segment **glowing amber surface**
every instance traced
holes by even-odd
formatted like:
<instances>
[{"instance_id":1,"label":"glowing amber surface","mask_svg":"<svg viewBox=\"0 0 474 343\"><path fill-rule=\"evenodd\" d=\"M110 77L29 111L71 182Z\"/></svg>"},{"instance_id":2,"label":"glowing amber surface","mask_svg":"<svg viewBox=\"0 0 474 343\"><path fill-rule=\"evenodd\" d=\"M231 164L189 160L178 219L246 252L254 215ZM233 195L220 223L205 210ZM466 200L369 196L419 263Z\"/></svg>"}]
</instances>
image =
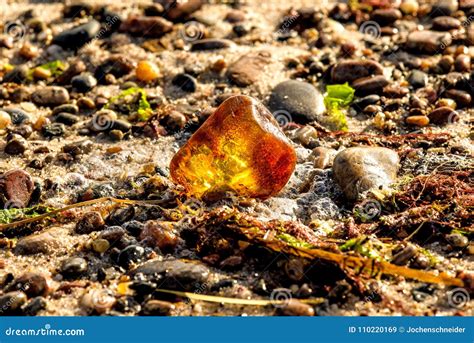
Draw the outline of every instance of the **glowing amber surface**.
<instances>
[{"instance_id":1,"label":"glowing amber surface","mask_svg":"<svg viewBox=\"0 0 474 343\"><path fill-rule=\"evenodd\" d=\"M260 198L266 198L276 194L285 186L295 167L296 159L296 154L290 142L281 130L270 112L260 103L251 97L238 95L230 98L221 104L218 108L193 135L185 145L176 153L171 162L170 167L172 179L185 187L188 192L198 197L205 196L215 196L227 191L235 192L239 195Z\"/></svg>"}]
</instances>

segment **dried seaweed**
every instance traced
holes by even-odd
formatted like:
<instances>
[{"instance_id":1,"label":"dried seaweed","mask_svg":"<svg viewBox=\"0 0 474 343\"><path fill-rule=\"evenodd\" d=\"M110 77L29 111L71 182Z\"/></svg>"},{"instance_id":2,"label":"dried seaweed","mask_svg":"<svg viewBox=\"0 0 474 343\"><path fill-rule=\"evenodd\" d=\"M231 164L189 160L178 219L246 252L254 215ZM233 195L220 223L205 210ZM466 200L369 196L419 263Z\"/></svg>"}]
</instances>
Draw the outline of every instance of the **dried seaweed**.
<instances>
[{"instance_id":1,"label":"dried seaweed","mask_svg":"<svg viewBox=\"0 0 474 343\"><path fill-rule=\"evenodd\" d=\"M400 276L424 282L449 285L462 287L465 283L461 280L443 273L436 275L432 273L394 265L384 261L379 261L373 258L360 257L333 251L324 250L319 247L309 247L307 243L296 238L290 240L287 235L281 236L285 231L285 223L271 222L263 222L235 210L226 207L204 213L199 219L196 227L208 225L218 226L222 225L237 233L245 236L247 240L253 243L262 245L276 252L282 252L297 257L311 260L320 259L338 264L348 275L363 276L371 278L383 275ZM8 228L31 223L47 218L73 208L108 202L123 204L146 205L160 206L153 200L147 201L120 199L106 197L74 204L34 217L7 224L0 224L0 232ZM271 231L276 231L280 234L268 235Z\"/></svg>"},{"instance_id":2,"label":"dried seaweed","mask_svg":"<svg viewBox=\"0 0 474 343\"><path fill-rule=\"evenodd\" d=\"M250 242L264 246L276 252L282 252L293 256L311 260L320 259L335 263L349 275L356 276L363 276L371 278L378 277L382 275L400 276L424 282L449 285L462 287L465 283L460 279L452 277L445 273L436 274L428 272L395 265L384 261L380 261L373 258L362 257L336 252L329 251L316 247L309 248L305 246L304 241L300 244L294 244L296 238L289 243L288 239L279 239L278 235L269 235L268 232L279 229L273 225L256 220L231 209L221 209L206 213L201 219L201 225L224 226L239 234L243 234Z\"/></svg>"}]
</instances>

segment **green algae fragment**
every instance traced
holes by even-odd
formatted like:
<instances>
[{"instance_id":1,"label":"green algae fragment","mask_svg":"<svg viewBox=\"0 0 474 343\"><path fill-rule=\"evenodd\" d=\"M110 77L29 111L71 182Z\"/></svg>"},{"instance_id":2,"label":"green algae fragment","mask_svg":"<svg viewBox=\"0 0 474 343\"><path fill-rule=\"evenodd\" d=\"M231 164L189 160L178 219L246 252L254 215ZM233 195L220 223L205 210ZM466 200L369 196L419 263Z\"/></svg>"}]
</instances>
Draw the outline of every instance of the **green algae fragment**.
<instances>
[{"instance_id":1,"label":"green algae fragment","mask_svg":"<svg viewBox=\"0 0 474 343\"><path fill-rule=\"evenodd\" d=\"M347 131L348 128L347 123L347 118L342 110L350 105L354 97L355 90L346 83L342 84L326 85L326 95L324 99L324 103L327 109L328 115L326 121L326 125L332 130L338 130Z\"/></svg>"}]
</instances>

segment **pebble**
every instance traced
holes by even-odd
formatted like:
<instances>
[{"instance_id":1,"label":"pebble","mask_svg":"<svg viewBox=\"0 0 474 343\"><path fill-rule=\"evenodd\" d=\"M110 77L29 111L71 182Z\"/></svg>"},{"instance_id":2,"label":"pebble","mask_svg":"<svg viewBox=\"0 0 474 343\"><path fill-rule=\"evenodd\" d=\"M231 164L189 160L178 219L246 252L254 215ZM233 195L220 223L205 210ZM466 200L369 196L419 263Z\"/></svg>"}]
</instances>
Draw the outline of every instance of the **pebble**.
<instances>
[{"instance_id":1,"label":"pebble","mask_svg":"<svg viewBox=\"0 0 474 343\"><path fill-rule=\"evenodd\" d=\"M92 248L95 252L99 253L103 253L107 251L110 247L110 243L105 239L97 239L92 242Z\"/></svg>"},{"instance_id":2,"label":"pebble","mask_svg":"<svg viewBox=\"0 0 474 343\"><path fill-rule=\"evenodd\" d=\"M424 127L429 125L429 119L427 116L423 115L414 115L406 118L405 121L408 125L412 125L420 127Z\"/></svg>"},{"instance_id":3,"label":"pebble","mask_svg":"<svg viewBox=\"0 0 474 343\"><path fill-rule=\"evenodd\" d=\"M15 253L21 255L29 255L42 253L48 255L52 253L60 247L60 242L49 232L42 232L42 233L31 235L20 239L17 244L15 248Z\"/></svg>"},{"instance_id":4,"label":"pebble","mask_svg":"<svg viewBox=\"0 0 474 343\"><path fill-rule=\"evenodd\" d=\"M355 110L361 111L370 105L373 105L380 101L380 97L381 96L374 94L360 98L356 98L351 105Z\"/></svg>"},{"instance_id":5,"label":"pebble","mask_svg":"<svg viewBox=\"0 0 474 343\"><path fill-rule=\"evenodd\" d=\"M172 82L171 80L172 85L176 86L184 92L192 93L196 91L197 87L197 83L195 79L195 78L188 74L184 73L180 73L173 77Z\"/></svg>"},{"instance_id":6,"label":"pebble","mask_svg":"<svg viewBox=\"0 0 474 343\"><path fill-rule=\"evenodd\" d=\"M448 123L448 122L453 123L459 117L456 111L452 109L453 108L447 106L443 106L435 109L429 113L428 117L432 123L440 125Z\"/></svg>"},{"instance_id":7,"label":"pebble","mask_svg":"<svg viewBox=\"0 0 474 343\"><path fill-rule=\"evenodd\" d=\"M75 90L81 93L85 93L91 90L97 85L97 81L95 77L89 73L84 73L73 77L71 81L71 84Z\"/></svg>"},{"instance_id":8,"label":"pebble","mask_svg":"<svg viewBox=\"0 0 474 343\"><path fill-rule=\"evenodd\" d=\"M416 89L421 88L426 86L428 82L428 75L424 72L420 70L413 70L408 77L408 81L412 87Z\"/></svg>"},{"instance_id":9,"label":"pebble","mask_svg":"<svg viewBox=\"0 0 474 343\"><path fill-rule=\"evenodd\" d=\"M432 16L446 15L448 16L458 10L459 5L458 0L437 0L435 1L434 1L432 6L432 10L430 14Z\"/></svg>"},{"instance_id":10,"label":"pebble","mask_svg":"<svg viewBox=\"0 0 474 343\"><path fill-rule=\"evenodd\" d=\"M8 72L3 76L3 78L2 82L5 83L9 82L10 83L15 83L20 84L24 82L28 77L29 75L29 68L25 65L20 65Z\"/></svg>"},{"instance_id":11,"label":"pebble","mask_svg":"<svg viewBox=\"0 0 474 343\"><path fill-rule=\"evenodd\" d=\"M42 129L42 133L44 137L49 138L62 136L65 133L66 129L63 123L51 123L49 124L43 125Z\"/></svg>"},{"instance_id":12,"label":"pebble","mask_svg":"<svg viewBox=\"0 0 474 343\"><path fill-rule=\"evenodd\" d=\"M311 155L310 153L309 159L313 159L314 161L314 167L317 168L321 169L325 169L332 166L334 158L337 153L337 151L333 149L322 147L318 147L313 149Z\"/></svg>"},{"instance_id":13,"label":"pebble","mask_svg":"<svg viewBox=\"0 0 474 343\"><path fill-rule=\"evenodd\" d=\"M131 16L124 21L123 21L119 29L122 32L127 32L133 35L138 35L144 37L157 38L169 32L173 29L173 24L169 21L162 17L158 16L148 17L150 16Z\"/></svg>"},{"instance_id":14,"label":"pebble","mask_svg":"<svg viewBox=\"0 0 474 343\"><path fill-rule=\"evenodd\" d=\"M134 217L135 213L135 208L132 206L127 206L123 207L120 207L113 210L106 219L106 223L110 225L120 225L131 220Z\"/></svg>"},{"instance_id":15,"label":"pebble","mask_svg":"<svg viewBox=\"0 0 474 343\"><path fill-rule=\"evenodd\" d=\"M131 273L134 275L141 274L153 279L160 275L164 278L159 282L163 282L162 287L164 288L169 287L169 289L182 289L192 291L196 289L196 284L203 284L207 283L210 275L209 269L204 265L199 263L187 262L180 260L167 260L163 261L159 260L151 260L140 266Z\"/></svg>"},{"instance_id":16,"label":"pebble","mask_svg":"<svg viewBox=\"0 0 474 343\"><path fill-rule=\"evenodd\" d=\"M119 254L117 259L117 263L121 266L127 269L128 269L134 265L144 260L145 256L145 250L143 247L136 245L131 245L122 250Z\"/></svg>"},{"instance_id":17,"label":"pebble","mask_svg":"<svg viewBox=\"0 0 474 343\"><path fill-rule=\"evenodd\" d=\"M405 14L412 15L416 15L417 11L418 13L419 5L417 0L403 0L403 1L400 5L400 10Z\"/></svg>"},{"instance_id":18,"label":"pebble","mask_svg":"<svg viewBox=\"0 0 474 343\"><path fill-rule=\"evenodd\" d=\"M383 68L378 62L371 60L346 60L336 64L333 68L331 72L331 78L333 83L341 84L346 82L350 83L355 80L373 75L383 75Z\"/></svg>"},{"instance_id":19,"label":"pebble","mask_svg":"<svg viewBox=\"0 0 474 343\"><path fill-rule=\"evenodd\" d=\"M55 121L59 123L62 123L69 126L73 125L80 121L80 118L77 116L73 114L65 112L60 112L62 113L57 114L55 118Z\"/></svg>"},{"instance_id":20,"label":"pebble","mask_svg":"<svg viewBox=\"0 0 474 343\"><path fill-rule=\"evenodd\" d=\"M472 98L470 94L468 92L460 90L454 89L449 89L443 94L447 97L454 100L458 106L459 107L466 107L470 105L471 103Z\"/></svg>"},{"instance_id":21,"label":"pebble","mask_svg":"<svg viewBox=\"0 0 474 343\"><path fill-rule=\"evenodd\" d=\"M33 72L33 76L35 79L42 80L46 80L52 76L52 75L51 71L45 68L41 67L36 67Z\"/></svg>"},{"instance_id":22,"label":"pebble","mask_svg":"<svg viewBox=\"0 0 474 343\"><path fill-rule=\"evenodd\" d=\"M395 21L401 19L402 17L402 13L397 9L393 8L389 8L387 9L378 9L374 10L371 14L371 19L379 24L383 26L387 26L392 25Z\"/></svg>"},{"instance_id":23,"label":"pebble","mask_svg":"<svg viewBox=\"0 0 474 343\"><path fill-rule=\"evenodd\" d=\"M144 304L142 309L141 314L147 316L168 316L172 313L171 312L175 310L176 306L170 302L152 299L148 301Z\"/></svg>"},{"instance_id":24,"label":"pebble","mask_svg":"<svg viewBox=\"0 0 474 343\"><path fill-rule=\"evenodd\" d=\"M165 125L167 129L172 129L170 130L177 131L182 129L186 126L187 120L186 116L181 113L177 111L171 111L168 116L165 120Z\"/></svg>"},{"instance_id":25,"label":"pebble","mask_svg":"<svg viewBox=\"0 0 474 343\"><path fill-rule=\"evenodd\" d=\"M2 109L10 115L11 120L14 125L18 125L23 123L29 120L30 118L28 114L24 111L22 109L16 108L11 108L6 109Z\"/></svg>"},{"instance_id":26,"label":"pebble","mask_svg":"<svg viewBox=\"0 0 474 343\"><path fill-rule=\"evenodd\" d=\"M203 0L192 0L172 2L168 0L155 0L154 2L163 6L164 10L162 15L169 19L173 21L178 21L187 17L191 14L200 9L204 2Z\"/></svg>"},{"instance_id":27,"label":"pebble","mask_svg":"<svg viewBox=\"0 0 474 343\"><path fill-rule=\"evenodd\" d=\"M79 111L79 109L77 105L71 104L63 104L65 105L60 105L56 107L52 110L52 115L56 115L62 112L70 113L73 114L77 114Z\"/></svg>"},{"instance_id":28,"label":"pebble","mask_svg":"<svg viewBox=\"0 0 474 343\"><path fill-rule=\"evenodd\" d=\"M134 65L132 60L126 56L121 54L117 54L119 55L114 55L110 57L97 67L95 71L94 75L99 82L104 82L107 74L111 74L117 78L119 78L128 74L134 69Z\"/></svg>"},{"instance_id":29,"label":"pebble","mask_svg":"<svg viewBox=\"0 0 474 343\"><path fill-rule=\"evenodd\" d=\"M103 230L105 223L100 213L95 211L91 211L86 213L78 222L76 225L75 232L79 234L88 234L92 232L97 231Z\"/></svg>"},{"instance_id":30,"label":"pebble","mask_svg":"<svg viewBox=\"0 0 474 343\"><path fill-rule=\"evenodd\" d=\"M76 278L86 273L88 269L88 264L86 260L84 258L80 257L72 257L67 259L62 263L61 270L62 275L67 278Z\"/></svg>"},{"instance_id":31,"label":"pebble","mask_svg":"<svg viewBox=\"0 0 474 343\"><path fill-rule=\"evenodd\" d=\"M445 48L451 45L452 41L452 37L449 33L437 32L435 31L426 30L422 31L416 31L412 32L408 35L407 42L407 48L417 51L425 53L434 54L432 53L441 52Z\"/></svg>"},{"instance_id":32,"label":"pebble","mask_svg":"<svg viewBox=\"0 0 474 343\"><path fill-rule=\"evenodd\" d=\"M245 14L243 11L237 10L232 10L228 12L225 17L224 20L230 23L237 23L241 22L245 20Z\"/></svg>"},{"instance_id":33,"label":"pebble","mask_svg":"<svg viewBox=\"0 0 474 343\"><path fill-rule=\"evenodd\" d=\"M471 58L469 55L463 54L459 54L456 58L454 63L455 69L456 71L461 72L467 72L471 70Z\"/></svg>"},{"instance_id":34,"label":"pebble","mask_svg":"<svg viewBox=\"0 0 474 343\"><path fill-rule=\"evenodd\" d=\"M225 39L213 38L209 38L207 39L203 39L192 42L191 49L191 51L202 51L215 50L229 48L235 45L232 41Z\"/></svg>"},{"instance_id":35,"label":"pebble","mask_svg":"<svg viewBox=\"0 0 474 343\"><path fill-rule=\"evenodd\" d=\"M13 135L7 142L5 146L4 151L6 154L13 155L22 155L28 148L28 143L22 136L18 135Z\"/></svg>"},{"instance_id":36,"label":"pebble","mask_svg":"<svg viewBox=\"0 0 474 343\"><path fill-rule=\"evenodd\" d=\"M339 152L336 156L333 163L333 173L335 179L342 189L344 193L349 200L356 200L360 194L368 190L388 185L395 181L399 165L399 158L397 153L389 149L380 147L352 147Z\"/></svg>"},{"instance_id":37,"label":"pebble","mask_svg":"<svg viewBox=\"0 0 474 343\"><path fill-rule=\"evenodd\" d=\"M271 57L268 52L261 51L261 52L252 53L241 56L239 59L230 65L227 71L227 75L230 80L237 85L241 87L245 87L255 83L259 80L261 76L264 71L264 67L270 63Z\"/></svg>"},{"instance_id":38,"label":"pebble","mask_svg":"<svg viewBox=\"0 0 474 343\"><path fill-rule=\"evenodd\" d=\"M457 29L461 27L461 21L453 17L447 16L441 16L434 18L432 22L432 28L433 30L442 31L447 31Z\"/></svg>"},{"instance_id":39,"label":"pebble","mask_svg":"<svg viewBox=\"0 0 474 343\"><path fill-rule=\"evenodd\" d=\"M68 91L65 88L56 86L47 86L39 89L32 93L32 101L39 105L50 106L55 106L67 103L70 99Z\"/></svg>"},{"instance_id":40,"label":"pebble","mask_svg":"<svg viewBox=\"0 0 474 343\"><path fill-rule=\"evenodd\" d=\"M69 84L74 76L78 75L87 70L85 63L81 60L75 60L77 61L73 61L65 71L56 77L55 82L58 84L62 85Z\"/></svg>"},{"instance_id":41,"label":"pebble","mask_svg":"<svg viewBox=\"0 0 474 343\"><path fill-rule=\"evenodd\" d=\"M130 131L132 127L132 126L129 122L124 120L116 119L111 122L111 126L110 128L112 131L117 130L123 133L126 133Z\"/></svg>"},{"instance_id":42,"label":"pebble","mask_svg":"<svg viewBox=\"0 0 474 343\"><path fill-rule=\"evenodd\" d=\"M32 272L28 272L23 274L14 280L7 288L7 292L17 291L21 291L25 293L29 297L44 296L48 294L51 290L50 284L51 280L45 276L41 274Z\"/></svg>"},{"instance_id":43,"label":"pebble","mask_svg":"<svg viewBox=\"0 0 474 343\"><path fill-rule=\"evenodd\" d=\"M37 315L39 311L46 309L47 305L47 300L40 296L34 298L24 306L23 310L25 314L29 316L33 316Z\"/></svg>"},{"instance_id":44,"label":"pebble","mask_svg":"<svg viewBox=\"0 0 474 343\"><path fill-rule=\"evenodd\" d=\"M141 81L148 82L152 81L158 78L160 74L158 67L154 63L147 61L140 61L137 66L135 73L136 77Z\"/></svg>"},{"instance_id":45,"label":"pebble","mask_svg":"<svg viewBox=\"0 0 474 343\"><path fill-rule=\"evenodd\" d=\"M127 232L133 236L139 236L144 226L144 224L143 223L136 220L132 220L123 224L122 226Z\"/></svg>"},{"instance_id":46,"label":"pebble","mask_svg":"<svg viewBox=\"0 0 474 343\"><path fill-rule=\"evenodd\" d=\"M452 68L454 64L454 58L451 56L450 55L446 55L441 58L438 63L436 67L435 65L435 71L439 73L448 73Z\"/></svg>"},{"instance_id":47,"label":"pebble","mask_svg":"<svg viewBox=\"0 0 474 343\"><path fill-rule=\"evenodd\" d=\"M22 292L10 292L0 296L0 316L18 315L22 313L22 306L26 304L27 300L26 294Z\"/></svg>"},{"instance_id":48,"label":"pebble","mask_svg":"<svg viewBox=\"0 0 474 343\"><path fill-rule=\"evenodd\" d=\"M357 79L353 81L352 86L356 91L356 95L364 95L378 93L382 91L384 87L388 85L389 81L382 75L378 75L372 76Z\"/></svg>"},{"instance_id":49,"label":"pebble","mask_svg":"<svg viewBox=\"0 0 474 343\"><path fill-rule=\"evenodd\" d=\"M92 40L99 32L100 28L100 24L97 20L92 20L87 23L65 30L53 38L52 44L58 45L65 49L77 49L81 47Z\"/></svg>"},{"instance_id":50,"label":"pebble","mask_svg":"<svg viewBox=\"0 0 474 343\"><path fill-rule=\"evenodd\" d=\"M180 241L179 237L176 233L173 224L170 222L158 221L150 220L152 221L147 221L143 229L140 234L140 240L148 239L156 246L161 250L166 251L171 251L177 246Z\"/></svg>"},{"instance_id":51,"label":"pebble","mask_svg":"<svg viewBox=\"0 0 474 343\"><path fill-rule=\"evenodd\" d=\"M416 255L417 251L416 247L410 244L409 244L401 250L401 251L394 255L391 262L396 265L406 265L410 259L414 257Z\"/></svg>"},{"instance_id":52,"label":"pebble","mask_svg":"<svg viewBox=\"0 0 474 343\"><path fill-rule=\"evenodd\" d=\"M284 118L286 122L290 122L305 123L313 121L319 118L319 116L323 114L325 110L324 100L323 96L315 87L308 83L302 81L288 80L279 84L272 90L269 101L269 106L278 122L278 115L285 116L291 116L288 118Z\"/></svg>"},{"instance_id":53,"label":"pebble","mask_svg":"<svg viewBox=\"0 0 474 343\"><path fill-rule=\"evenodd\" d=\"M457 233L452 233L446 236L447 241L452 245L450 246L452 246L456 248L462 248L466 247L469 243L469 239L465 236L461 234Z\"/></svg>"},{"instance_id":54,"label":"pebble","mask_svg":"<svg viewBox=\"0 0 474 343\"><path fill-rule=\"evenodd\" d=\"M6 128L12 123L10 115L7 112L0 110L0 129L4 129Z\"/></svg>"},{"instance_id":55,"label":"pebble","mask_svg":"<svg viewBox=\"0 0 474 343\"><path fill-rule=\"evenodd\" d=\"M315 314L314 308L311 305L307 304L295 299L290 299L289 301L280 308L279 309L279 314L286 316L314 316Z\"/></svg>"},{"instance_id":56,"label":"pebble","mask_svg":"<svg viewBox=\"0 0 474 343\"><path fill-rule=\"evenodd\" d=\"M27 207L29 203L35 186L31 177L26 171L19 169L14 169L0 175L0 193L5 200L16 207L22 208Z\"/></svg>"},{"instance_id":57,"label":"pebble","mask_svg":"<svg viewBox=\"0 0 474 343\"><path fill-rule=\"evenodd\" d=\"M10 100L15 103L18 103L30 101L31 94L30 90L27 89L23 87L19 87L12 92L10 96Z\"/></svg>"}]
</instances>

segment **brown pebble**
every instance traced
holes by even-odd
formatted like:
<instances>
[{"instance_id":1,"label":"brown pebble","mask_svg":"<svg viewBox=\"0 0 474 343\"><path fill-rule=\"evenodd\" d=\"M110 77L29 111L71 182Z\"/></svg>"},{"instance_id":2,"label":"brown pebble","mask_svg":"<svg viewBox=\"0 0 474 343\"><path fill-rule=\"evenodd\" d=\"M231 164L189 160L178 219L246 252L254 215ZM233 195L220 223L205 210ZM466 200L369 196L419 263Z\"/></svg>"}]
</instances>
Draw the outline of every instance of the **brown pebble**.
<instances>
[{"instance_id":1,"label":"brown pebble","mask_svg":"<svg viewBox=\"0 0 474 343\"><path fill-rule=\"evenodd\" d=\"M173 224L170 222L157 221L151 220L152 221L147 221L140 235L141 240L149 239L152 243L162 250L169 251L174 249L180 241L180 239L175 232Z\"/></svg>"},{"instance_id":2,"label":"brown pebble","mask_svg":"<svg viewBox=\"0 0 474 343\"><path fill-rule=\"evenodd\" d=\"M321 169L325 169L332 166L334 158L337 152L336 150L328 148L322 147L317 147L312 150L312 152L309 157L310 159L314 159L314 167L317 168Z\"/></svg>"},{"instance_id":3,"label":"brown pebble","mask_svg":"<svg viewBox=\"0 0 474 343\"><path fill-rule=\"evenodd\" d=\"M94 231L99 231L103 229L105 224L103 219L100 213L96 211L92 211L84 214L84 215L78 222L75 229L76 233L81 234L88 234Z\"/></svg>"},{"instance_id":4,"label":"brown pebble","mask_svg":"<svg viewBox=\"0 0 474 343\"><path fill-rule=\"evenodd\" d=\"M267 52L258 52L245 55L241 57L236 61L229 66L227 73L227 75L232 82L239 86L244 87L253 84L259 80L262 73L263 73L265 65L267 65L270 61L270 54Z\"/></svg>"},{"instance_id":5,"label":"brown pebble","mask_svg":"<svg viewBox=\"0 0 474 343\"><path fill-rule=\"evenodd\" d=\"M471 58L469 55L461 54L457 56L455 60L455 67L456 71L461 72L466 72L471 70Z\"/></svg>"},{"instance_id":6,"label":"brown pebble","mask_svg":"<svg viewBox=\"0 0 474 343\"><path fill-rule=\"evenodd\" d=\"M351 82L357 79L363 78L372 75L383 75L383 68L378 62L371 60L346 60L340 62L334 66L331 72L332 83L340 83Z\"/></svg>"},{"instance_id":7,"label":"brown pebble","mask_svg":"<svg viewBox=\"0 0 474 343\"><path fill-rule=\"evenodd\" d=\"M448 123L452 123L458 120L459 116L457 112L451 108L446 106L445 106L434 109L428 116L429 118L432 123L440 125Z\"/></svg>"},{"instance_id":8,"label":"brown pebble","mask_svg":"<svg viewBox=\"0 0 474 343\"><path fill-rule=\"evenodd\" d=\"M421 127L424 127L428 125L429 123L429 119L427 116L423 115L413 115L415 116L410 116L405 119L406 123L409 125L413 125Z\"/></svg>"},{"instance_id":9,"label":"brown pebble","mask_svg":"<svg viewBox=\"0 0 474 343\"><path fill-rule=\"evenodd\" d=\"M314 316L315 312L312 306L295 299L290 299L285 305L281 307L279 312L281 315L288 316Z\"/></svg>"},{"instance_id":10,"label":"brown pebble","mask_svg":"<svg viewBox=\"0 0 474 343\"><path fill-rule=\"evenodd\" d=\"M459 107L465 107L471 104L472 97L471 96L468 92L460 90L454 89L450 89L445 92L445 96L449 98L454 100L458 106Z\"/></svg>"},{"instance_id":11,"label":"brown pebble","mask_svg":"<svg viewBox=\"0 0 474 343\"><path fill-rule=\"evenodd\" d=\"M34 185L33 181L31 177L26 171L19 169L15 169L7 172L0 176L0 193L5 200L16 207L23 208L27 206L30 201L31 195L34 189Z\"/></svg>"}]
</instances>

